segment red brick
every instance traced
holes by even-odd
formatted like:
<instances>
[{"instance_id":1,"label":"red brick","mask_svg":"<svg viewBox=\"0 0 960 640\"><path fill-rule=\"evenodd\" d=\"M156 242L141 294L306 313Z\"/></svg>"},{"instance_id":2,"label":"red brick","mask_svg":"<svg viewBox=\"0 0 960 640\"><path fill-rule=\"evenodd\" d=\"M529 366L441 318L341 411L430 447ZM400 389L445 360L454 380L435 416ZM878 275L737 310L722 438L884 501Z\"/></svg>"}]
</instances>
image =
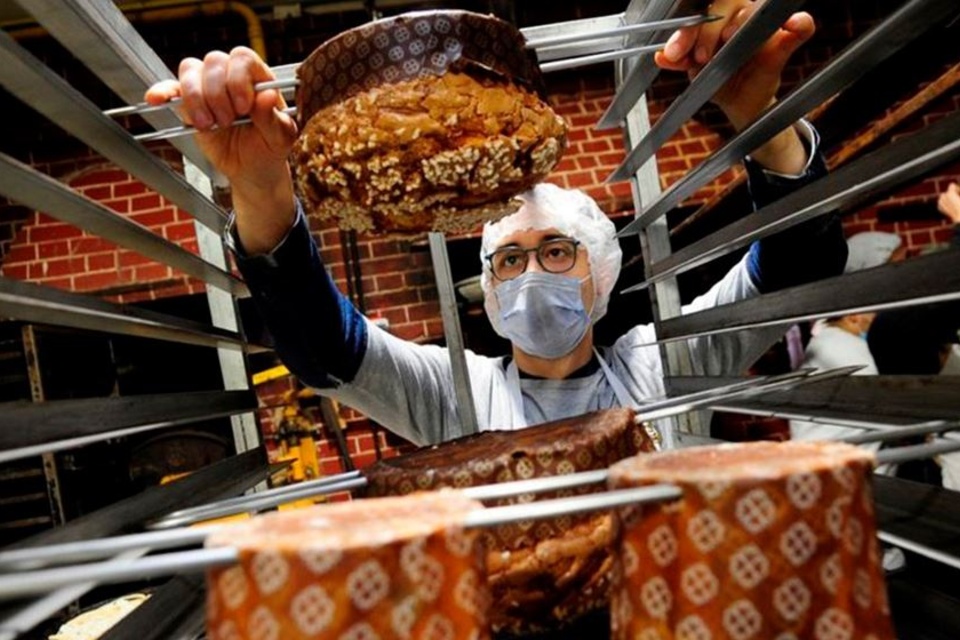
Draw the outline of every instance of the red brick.
<instances>
[{"instance_id":1,"label":"red brick","mask_svg":"<svg viewBox=\"0 0 960 640\"><path fill-rule=\"evenodd\" d=\"M400 338L408 340L416 340L416 339L425 337L425 330L423 324L419 322L402 325L397 325L390 328L391 333Z\"/></svg>"},{"instance_id":2,"label":"red brick","mask_svg":"<svg viewBox=\"0 0 960 640\"><path fill-rule=\"evenodd\" d=\"M57 240L59 241L46 242L36 245L39 259L43 260L51 258L55 258L65 256L70 254L69 244L69 240Z\"/></svg>"},{"instance_id":3,"label":"red brick","mask_svg":"<svg viewBox=\"0 0 960 640\"><path fill-rule=\"evenodd\" d=\"M440 312L438 303L431 302L412 305L407 308L407 314L411 322L433 319L439 316Z\"/></svg>"},{"instance_id":4,"label":"red brick","mask_svg":"<svg viewBox=\"0 0 960 640\"><path fill-rule=\"evenodd\" d=\"M370 254L374 257L384 257L398 255L407 253L407 249L402 243L395 240L381 240L379 241L374 241L370 243Z\"/></svg>"},{"instance_id":5,"label":"red brick","mask_svg":"<svg viewBox=\"0 0 960 640\"><path fill-rule=\"evenodd\" d=\"M64 290L73 290L73 283L71 278L67 277L68 278L58 278L48 279L43 282L43 285L54 288Z\"/></svg>"},{"instance_id":6,"label":"red brick","mask_svg":"<svg viewBox=\"0 0 960 640\"><path fill-rule=\"evenodd\" d=\"M567 138L568 142L572 143L577 142L584 141L588 139L588 132L584 129L572 129L568 131Z\"/></svg>"},{"instance_id":7,"label":"red brick","mask_svg":"<svg viewBox=\"0 0 960 640\"><path fill-rule=\"evenodd\" d=\"M123 198L121 199L116 199L102 202L100 203L117 213L129 213L131 209L131 205L130 200Z\"/></svg>"},{"instance_id":8,"label":"red brick","mask_svg":"<svg viewBox=\"0 0 960 640\"><path fill-rule=\"evenodd\" d=\"M566 102L555 106L554 111L560 115L570 117L582 114L584 110L582 102L576 101L574 102Z\"/></svg>"},{"instance_id":9,"label":"red brick","mask_svg":"<svg viewBox=\"0 0 960 640\"><path fill-rule=\"evenodd\" d=\"M615 152L600 154L596 156L601 164L608 166L618 166L624 159L626 155L624 151L617 151Z\"/></svg>"},{"instance_id":10,"label":"red brick","mask_svg":"<svg viewBox=\"0 0 960 640\"><path fill-rule=\"evenodd\" d=\"M580 169L590 169L598 166L598 161L596 156L582 156L575 159Z\"/></svg>"},{"instance_id":11,"label":"red brick","mask_svg":"<svg viewBox=\"0 0 960 640\"><path fill-rule=\"evenodd\" d=\"M408 271L411 266L409 256L405 255L390 257L368 260L363 265L363 271L374 275L387 274Z\"/></svg>"},{"instance_id":12,"label":"red brick","mask_svg":"<svg viewBox=\"0 0 960 640\"><path fill-rule=\"evenodd\" d=\"M101 184L110 184L129 181L130 177L126 172L118 170L100 170L93 171L85 175L70 181L70 185L76 188L88 185Z\"/></svg>"},{"instance_id":13,"label":"red brick","mask_svg":"<svg viewBox=\"0 0 960 640\"><path fill-rule=\"evenodd\" d=\"M593 141L588 141L581 143L581 147L584 153L600 153L612 151L612 148L609 140L595 140Z\"/></svg>"},{"instance_id":14,"label":"red brick","mask_svg":"<svg viewBox=\"0 0 960 640\"><path fill-rule=\"evenodd\" d=\"M168 266L160 264L150 264L136 267L134 272L135 276L134 278L136 282L148 282L167 279L171 276L171 272Z\"/></svg>"},{"instance_id":15,"label":"red brick","mask_svg":"<svg viewBox=\"0 0 960 640\"><path fill-rule=\"evenodd\" d=\"M11 247L2 257L2 261L4 265L18 263L34 262L37 258L37 245L33 244L20 244Z\"/></svg>"},{"instance_id":16,"label":"red brick","mask_svg":"<svg viewBox=\"0 0 960 640\"><path fill-rule=\"evenodd\" d=\"M677 159L675 160L670 160L658 161L658 168L662 173L681 172L685 172L689 167L687 160Z\"/></svg>"},{"instance_id":17,"label":"red brick","mask_svg":"<svg viewBox=\"0 0 960 640\"><path fill-rule=\"evenodd\" d=\"M70 250L72 254L76 254L97 253L105 251L114 251L117 247L114 243L100 238L87 236L76 239L70 240Z\"/></svg>"},{"instance_id":18,"label":"red brick","mask_svg":"<svg viewBox=\"0 0 960 640\"><path fill-rule=\"evenodd\" d=\"M61 224L56 224L40 226L35 226L28 229L28 234L29 242L36 243L47 241L79 237L83 233L81 229L68 224Z\"/></svg>"},{"instance_id":19,"label":"red brick","mask_svg":"<svg viewBox=\"0 0 960 640\"><path fill-rule=\"evenodd\" d=\"M106 272L102 273L79 275L74 278L74 290L81 292L86 291L95 291L107 288L118 284L118 278L115 272Z\"/></svg>"},{"instance_id":20,"label":"red brick","mask_svg":"<svg viewBox=\"0 0 960 640\"><path fill-rule=\"evenodd\" d=\"M378 317L386 318L391 326L399 324L405 324L409 322L407 311L408 307L401 307L397 308L378 310L375 312L375 316Z\"/></svg>"},{"instance_id":21,"label":"red brick","mask_svg":"<svg viewBox=\"0 0 960 640\"><path fill-rule=\"evenodd\" d=\"M403 274L397 273L376 277L376 288L380 291L389 291L403 288L404 284Z\"/></svg>"},{"instance_id":22,"label":"red brick","mask_svg":"<svg viewBox=\"0 0 960 640\"><path fill-rule=\"evenodd\" d=\"M119 255L119 267L131 267L139 265L151 263L151 259L133 251L122 251Z\"/></svg>"},{"instance_id":23,"label":"red brick","mask_svg":"<svg viewBox=\"0 0 960 640\"><path fill-rule=\"evenodd\" d=\"M142 211L156 209L162 206L160 195L151 193L133 198L131 200L132 211Z\"/></svg>"},{"instance_id":24,"label":"red brick","mask_svg":"<svg viewBox=\"0 0 960 640\"><path fill-rule=\"evenodd\" d=\"M154 211L130 214L130 218L140 224L149 228L154 228L161 227L175 221L175 216L173 210L167 209L166 210Z\"/></svg>"},{"instance_id":25,"label":"red brick","mask_svg":"<svg viewBox=\"0 0 960 640\"><path fill-rule=\"evenodd\" d=\"M560 161L554 169L554 173L562 173L574 170L577 168L576 160L570 156L566 156Z\"/></svg>"},{"instance_id":26,"label":"red brick","mask_svg":"<svg viewBox=\"0 0 960 640\"><path fill-rule=\"evenodd\" d=\"M129 196L145 193L147 191L147 187L143 183L136 181L113 185L113 192L116 197Z\"/></svg>"},{"instance_id":27,"label":"red brick","mask_svg":"<svg viewBox=\"0 0 960 640\"><path fill-rule=\"evenodd\" d=\"M592 128L596 123L596 117L590 113L586 115L571 115L568 119L573 127L579 127Z\"/></svg>"},{"instance_id":28,"label":"red brick","mask_svg":"<svg viewBox=\"0 0 960 640\"><path fill-rule=\"evenodd\" d=\"M319 244L323 247L331 247L340 246L340 234L339 230L327 230L320 233Z\"/></svg>"},{"instance_id":29,"label":"red brick","mask_svg":"<svg viewBox=\"0 0 960 640\"><path fill-rule=\"evenodd\" d=\"M28 280L28 264L21 264L13 265L5 264L0 267L0 272L5 277L18 280Z\"/></svg>"},{"instance_id":30,"label":"red brick","mask_svg":"<svg viewBox=\"0 0 960 640\"><path fill-rule=\"evenodd\" d=\"M907 234L907 244L912 248L918 248L926 246L932 243L934 239L932 231L924 230L922 231L914 231Z\"/></svg>"},{"instance_id":31,"label":"red brick","mask_svg":"<svg viewBox=\"0 0 960 640\"><path fill-rule=\"evenodd\" d=\"M112 196L112 190L110 186L95 186L79 190L82 194L91 199L99 201L110 199Z\"/></svg>"},{"instance_id":32,"label":"red brick","mask_svg":"<svg viewBox=\"0 0 960 640\"><path fill-rule=\"evenodd\" d=\"M401 306L415 303L419 301L419 297L417 291L411 290L401 290L392 292L372 294L366 298L366 302L369 309L378 309Z\"/></svg>"},{"instance_id":33,"label":"red brick","mask_svg":"<svg viewBox=\"0 0 960 640\"><path fill-rule=\"evenodd\" d=\"M933 231L933 239L935 243L947 243L951 242L956 232L952 226L948 227L944 227Z\"/></svg>"},{"instance_id":34,"label":"red brick","mask_svg":"<svg viewBox=\"0 0 960 640\"><path fill-rule=\"evenodd\" d=\"M191 239L196 237L195 227L193 222L179 222L163 227L163 233L166 238L171 241Z\"/></svg>"},{"instance_id":35,"label":"red brick","mask_svg":"<svg viewBox=\"0 0 960 640\"><path fill-rule=\"evenodd\" d=\"M40 263L42 272L44 277L58 277L67 275L80 274L85 271L85 258L75 257L73 258L67 258L50 260Z\"/></svg>"},{"instance_id":36,"label":"red brick","mask_svg":"<svg viewBox=\"0 0 960 640\"><path fill-rule=\"evenodd\" d=\"M582 172L572 173L565 176L568 188L573 188L582 187L595 184L594 178L591 172L584 171Z\"/></svg>"}]
</instances>

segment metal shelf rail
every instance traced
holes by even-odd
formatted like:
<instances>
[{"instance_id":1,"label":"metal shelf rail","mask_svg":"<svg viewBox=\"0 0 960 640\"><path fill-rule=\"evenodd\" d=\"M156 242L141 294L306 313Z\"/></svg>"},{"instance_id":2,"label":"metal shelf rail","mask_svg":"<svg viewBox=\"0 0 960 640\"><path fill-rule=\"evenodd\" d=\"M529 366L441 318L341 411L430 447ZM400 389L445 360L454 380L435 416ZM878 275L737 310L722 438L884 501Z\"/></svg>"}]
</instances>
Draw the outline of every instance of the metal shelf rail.
<instances>
[{"instance_id":1,"label":"metal shelf rail","mask_svg":"<svg viewBox=\"0 0 960 640\"><path fill-rule=\"evenodd\" d=\"M652 297L669 391L672 395L727 385L729 378L695 378L684 338L865 310L960 298L958 254L951 251L764 296L681 318L677 275L832 208L862 203L960 157L960 121L954 116L901 140L673 254L665 214L775 132L850 83L855 77L957 13L954 0L910 0L668 191L661 193L654 155L663 143L699 109L760 43L802 2L795 0L770 0L651 128L643 95L658 73L649 56L617 62L618 92L600 126L624 128L631 151L616 176L633 182L637 217L624 233L640 235L646 269L644 287ZM24 542L23 547L82 540L142 529L147 522L177 510L239 495L269 475L248 410L256 403L236 359L257 346L247 344L234 314L235 296L245 295L244 285L230 274L217 235L225 214L210 198L211 182L218 182L189 136L172 140L185 156L187 179L158 161L121 128L4 34L0 34L0 82L12 93L197 218L201 260L9 157L0 157L0 193L173 266L212 285L213 326L112 304L90 297L0 278L0 317L216 347L225 363L225 392L155 396L133 405L122 399L39 403L33 406L0 407L0 461L141 429L156 429L216 415L244 415L234 426L240 455ZM942 381L877 377L826 381L795 390L713 407L881 428L960 418L956 385ZM128 104L138 103L147 85L173 76L112 3L95 0L23 0L21 5ZM609 35L609 30L678 15L680 0L633 0L621 15L525 29L528 39L601 32L608 34L590 41L558 45L542 59L638 48L664 39L666 31ZM202 583L196 576L180 576L164 584L150 602L113 629L107 637L195 637L201 631ZM96 586L89 584L65 589L0 612L0 640L14 639ZM180 124L172 112L160 110L143 115L158 131ZM109 417L94 424L71 425L66 419L81 408ZM706 428L692 416L680 425L702 437ZM899 521L896 535L908 540L919 529ZM937 505L956 519L956 501L949 495ZM464 375L458 383L458 400L466 399ZM927 535L919 542L935 547L941 542ZM42 426L33 433L19 427L27 422ZM117 557L122 564L149 550ZM927 510L922 525L939 521ZM447 294L441 307L454 304ZM289 78L292 64L280 70ZM953 557L954 548L939 549Z\"/></svg>"}]
</instances>

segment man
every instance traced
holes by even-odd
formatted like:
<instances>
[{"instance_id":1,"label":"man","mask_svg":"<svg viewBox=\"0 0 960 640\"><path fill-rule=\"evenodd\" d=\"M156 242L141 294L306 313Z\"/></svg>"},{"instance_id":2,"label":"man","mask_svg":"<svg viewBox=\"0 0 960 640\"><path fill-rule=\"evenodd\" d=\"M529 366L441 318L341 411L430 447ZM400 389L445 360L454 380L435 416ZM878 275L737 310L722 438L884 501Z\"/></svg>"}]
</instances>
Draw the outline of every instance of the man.
<instances>
[{"instance_id":1,"label":"man","mask_svg":"<svg viewBox=\"0 0 960 640\"><path fill-rule=\"evenodd\" d=\"M178 82L161 83L148 90L147 101L157 104L182 95L184 118L203 131L217 125L224 129L196 136L211 161L231 182L237 224L230 234L241 269L273 336L281 358L304 382L357 409L415 444L440 442L463 434L445 349L407 343L369 324L339 293L325 271L294 194L286 158L296 136L295 122L278 111L283 101L275 91L253 92L254 83L273 79L268 67L247 48L182 61ZM651 326L638 326L601 353L593 347L592 323L602 317L620 267L620 252L610 220L583 194L542 184L525 195L519 212L485 228L482 260L486 307L495 328L513 342L511 358L492 358L466 353L480 429L515 429L552 419L620 405L637 405L663 394L662 370ZM747 256L691 308L699 310L840 272L847 256L837 220L818 219L755 245ZM811 16L801 12L791 17L714 99L737 129L745 127L774 100L784 65L792 53L815 31ZM805 124L786 129L754 152L748 167L754 199L762 205L826 171L816 151L816 134ZM750 0L718 0L711 10L723 20L677 32L656 59L663 68L695 73L756 9ZM699 373L740 373L777 337L774 329L690 341ZM234 118L250 115L253 126L229 127Z\"/></svg>"}]
</instances>

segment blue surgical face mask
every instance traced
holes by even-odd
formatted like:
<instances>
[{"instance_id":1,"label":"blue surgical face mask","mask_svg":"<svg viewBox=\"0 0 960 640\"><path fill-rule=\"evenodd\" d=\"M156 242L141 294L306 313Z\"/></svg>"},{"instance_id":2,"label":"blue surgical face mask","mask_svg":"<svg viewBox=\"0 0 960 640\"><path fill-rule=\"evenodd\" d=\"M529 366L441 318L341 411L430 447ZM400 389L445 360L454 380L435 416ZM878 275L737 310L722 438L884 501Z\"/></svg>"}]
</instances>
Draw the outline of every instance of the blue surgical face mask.
<instances>
[{"instance_id":1,"label":"blue surgical face mask","mask_svg":"<svg viewBox=\"0 0 960 640\"><path fill-rule=\"evenodd\" d=\"M500 309L500 326L505 336L525 353L547 359L559 358L571 352L582 340L591 325L591 319L584 307L581 292L582 280L561 275L542 272L527 272L514 279L502 283L494 290Z\"/></svg>"}]
</instances>

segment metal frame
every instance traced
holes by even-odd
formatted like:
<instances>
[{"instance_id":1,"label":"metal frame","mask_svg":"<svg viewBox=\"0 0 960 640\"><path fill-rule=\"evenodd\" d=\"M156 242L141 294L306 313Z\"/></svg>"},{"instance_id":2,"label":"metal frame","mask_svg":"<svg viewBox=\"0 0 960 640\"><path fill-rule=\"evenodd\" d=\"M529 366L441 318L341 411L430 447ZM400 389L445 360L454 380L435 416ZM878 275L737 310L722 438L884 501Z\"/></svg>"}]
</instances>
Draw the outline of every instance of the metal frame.
<instances>
[{"instance_id":1,"label":"metal frame","mask_svg":"<svg viewBox=\"0 0 960 640\"><path fill-rule=\"evenodd\" d=\"M960 117L954 116L885 148L672 255L665 213L682 199L831 92L842 90L852 79L951 14L952 0L911 0L666 193L661 194L653 154L736 70L739 64L801 1L768 2L651 129L642 95L658 72L649 56L617 62L618 92L600 126L624 126L632 151L617 177L632 179L638 218L624 233L639 233L645 260L645 281L633 289L650 287L669 394L711 389L724 384L721 378L693 379L685 338L847 312L960 298L960 256L949 252L763 296L727 307L681 317L676 275L838 206L852 206L960 156ZM214 327L112 304L91 297L0 279L0 315L38 322L196 344L220 349L226 391L203 395L157 396L131 408L125 398L2 408L3 447L42 446L48 450L70 445L72 437L103 437L127 429L156 428L193 419L248 411L252 401L243 366L244 336L236 321L234 296L246 293L229 271L217 232L223 221L222 210L211 201L210 169L189 137L175 141L186 157L186 179L168 170L62 81L54 77L4 34L0 42L0 83L196 217L202 260L177 249L14 160L1 158L0 191L207 281ZM717 409L794 416L879 430L923 420L956 420L960 411L953 386L940 380L847 378L815 382L803 388L709 405ZM146 86L171 74L112 4L96 0L21 0L26 9L129 104L138 101ZM248 415L234 424L238 450L253 450L198 472L191 477L118 504L23 543L20 548L91 539L143 524L173 511L235 495L261 482L268 474ZM677 0L634 0L621 15L525 29L527 37L556 37L602 31L603 36L543 51L543 60L643 46L660 39L661 33L634 34L629 26L674 15L681 3ZM197 630L199 580L177 578L162 589L163 598L137 612L107 637L163 637ZM438 245L435 257L445 327L457 377L458 404L469 414L473 406L462 360L462 341L451 304L452 284ZM57 590L0 623L0 639L13 638L95 586L91 584ZM949 563L960 553L940 539L918 537L933 515L889 534L940 554ZM88 409L115 412L115 419L67 432L63 417ZM160 110L143 115L159 130L180 123L171 112ZM934 514L956 518L960 508L953 499L936 502ZM166 602L180 603L168 633L154 621L167 615ZM685 432L704 434L705 426L692 417L681 424ZM119 567L142 554L135 549L113 559ZM43 425L37 434L20 433L25 420ZM526 506L517 518L530 517ZM293 64L281 69L288 78Z\"/></svg>"}]
</instances>

